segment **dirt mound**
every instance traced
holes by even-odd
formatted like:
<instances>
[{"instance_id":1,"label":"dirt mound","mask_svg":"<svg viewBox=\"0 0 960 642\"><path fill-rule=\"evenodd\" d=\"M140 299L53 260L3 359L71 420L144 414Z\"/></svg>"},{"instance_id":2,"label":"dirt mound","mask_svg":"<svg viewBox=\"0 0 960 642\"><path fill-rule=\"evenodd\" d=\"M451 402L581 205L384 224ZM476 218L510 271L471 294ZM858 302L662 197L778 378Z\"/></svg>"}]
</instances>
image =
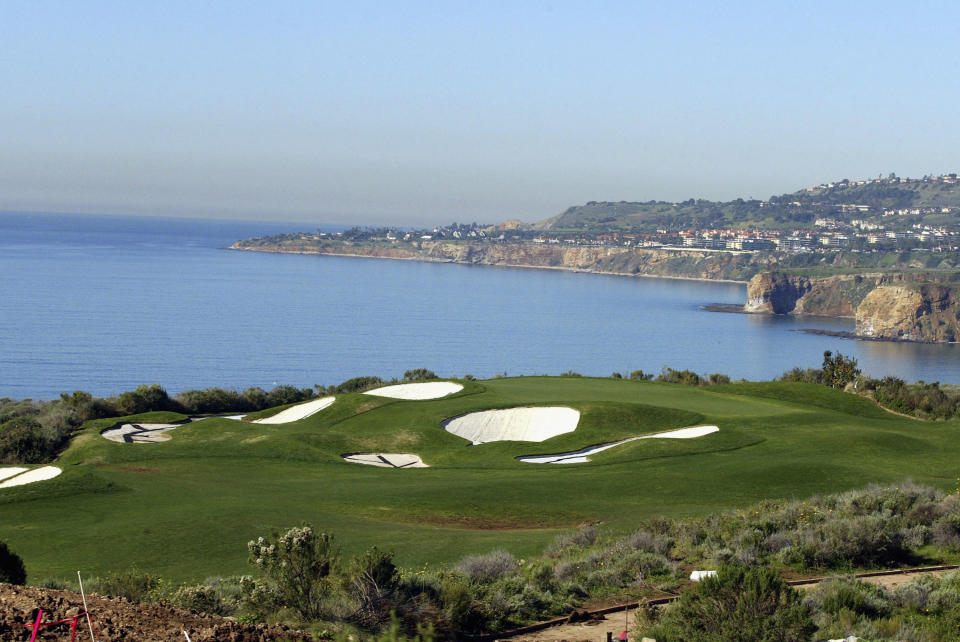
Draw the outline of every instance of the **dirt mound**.
<instances>
[{"instance_id":1,"label":"dirt mound","mask_svg":"<svg viewBox=\"0 0 960 642\"><path fill-rule=\"evenodd\" d=\"M314 639L308 634L277 626L241 624L222 617L189 611L158 604L139 604L88 595L87 600L97 638L100 642L128 641L147 642L168 642L185 639L181 631L185 629L193 642L266 642L276 640L304 642ZM43 610L43 622L47 623L71 618L84 612L80 593L12 585L0 582L0 640L11 641L30 640L31 629L20 625L34 623L39 608ZM37 638L46 642L71 640L70 622L56 626L42 627ZM78 622L77 640L90 640L89 631L85 617Z\"/></svg>"}]
</instances>

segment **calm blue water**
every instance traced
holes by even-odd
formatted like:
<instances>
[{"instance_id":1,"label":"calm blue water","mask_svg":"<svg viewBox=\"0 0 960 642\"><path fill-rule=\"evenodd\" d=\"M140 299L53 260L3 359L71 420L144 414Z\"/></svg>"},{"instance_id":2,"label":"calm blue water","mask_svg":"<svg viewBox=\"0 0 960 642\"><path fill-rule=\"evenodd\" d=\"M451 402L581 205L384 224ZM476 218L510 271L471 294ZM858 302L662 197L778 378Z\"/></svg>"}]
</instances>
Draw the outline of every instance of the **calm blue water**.
<instances>
[{"instance_id":1,"label":"calm blue water","mask_svg":"<svg viewBox=\"0 0 960 642\"><path fill-rule=\"evenodd\" d=\"M357 375L400 376L406 368L429 367L442 375L557 374L571 369L591 376L638 369L657 372L665 365L752 379L769 379L794 366L818 366L826 348L854 355L869 374L960 383L960 347L861 342L795 332L801 328L852 329L852 321L781 318L706 312L703 304L743 302L744 285L632 278L549 271L331 257L262 254L220 250L239 238L312 228L305 224L289 224L0 213L0 396L46 398L79 388L100 395L116 394L142 383L161 383L170 393L193 388L333 384Z\"/></svg>"}]
</instances>

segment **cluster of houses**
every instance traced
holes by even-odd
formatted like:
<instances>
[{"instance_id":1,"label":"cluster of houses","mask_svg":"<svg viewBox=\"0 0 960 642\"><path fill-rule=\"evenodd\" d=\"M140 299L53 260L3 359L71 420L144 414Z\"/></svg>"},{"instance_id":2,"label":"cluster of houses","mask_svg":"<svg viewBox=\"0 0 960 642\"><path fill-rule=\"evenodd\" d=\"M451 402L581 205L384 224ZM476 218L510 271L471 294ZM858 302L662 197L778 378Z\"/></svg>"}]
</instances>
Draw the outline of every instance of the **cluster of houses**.
<instances>
[{"instance_id":1,"label":"cluster of houses","mask_svg":"<svg viewBox=\"0 0 960 642\"><path fill-rule=\"evenodd\" d=\"M530 240L537 244L560 244L594 246L623 246L653 249L689 249L724 251L763 251L808 252L825 249L895 245L911 240L915 246L940 251L955 250L960 242L960 232L918 222L906 230L886 230L883 225L856 219L849 224L830 219L817 219L814 230L794 230L789 232L732 230L690 230L675 232L664 230L648 234L606 234L593 237L562 237L538 236Z\"/></svg>"},{"instance_id":2,"label":"cluster of houses","mask_svg":"<svg viewBox=\"0 0 960 642\"><path fill-rule=\"evenodd\" d=\"M957 173L950 173L936 176L930 175L919 178L906 178L898 177L893 174L888 175L886 178L880 177L875 179L851 181L846 178L840 181L824 183L806 188L808 192L814 192L829 189L868 185L871 184L913 184L919 183L940 184L955 184L960 183Z\"/></svg>"}]
</instances>

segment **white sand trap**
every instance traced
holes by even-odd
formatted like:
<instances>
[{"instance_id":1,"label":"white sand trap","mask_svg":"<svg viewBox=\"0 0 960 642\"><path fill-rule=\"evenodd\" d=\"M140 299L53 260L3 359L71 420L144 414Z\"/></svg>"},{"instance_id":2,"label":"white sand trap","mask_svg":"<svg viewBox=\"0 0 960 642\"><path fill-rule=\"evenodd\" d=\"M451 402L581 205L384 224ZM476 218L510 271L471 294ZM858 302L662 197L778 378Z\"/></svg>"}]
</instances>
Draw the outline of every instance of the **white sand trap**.
<instances>
[{"instance_id":1,"label":"white sand trap","mask_svg":"<svg viewBox=\"0 0 960 642\"><path fill-rule=\"evenodd\" d=\"M437 399L462 390L464 386L451 382L429 382L425 383L418 383L400 384L383 387L368 391L362 394L406 400L420 400Z\"/></svg>"},{"instance_id":2,"label":"white sand trap","mask_svg":"<svg viewBox=\"0 0 960 642\"><path fill-rule=\"evenodd\" d=\"M300 420L310 416L328 407L334 403L335 397L329 396L296 405L286 409L272 416L266 418L254 420L252 423L266 424L279 424L288 423Z\"/></svg>"},{"instance_id":3,"label":"white sand trap","mask_svg":"<svg viewBox=\"0 0 960 642\"><path fill-rule=\"evenodd\" d=\"M401 453L400 454L390 453L359 453L342 456L346 461L356 463L380 467L401 468L426 468L430 467L424 463L418 455Z\"/></svg>"},{"instance_id":4,"label":"white sand trap","mask_svg":"<svg viewBox=\"0 0 960 642\"><path fill-rule=\"evenodd\" d=\"M13 476L24 472L28 470L27 468L17 467L4 467L0 469L0 480L3 480Z\"/></svg>"},{"instance_id":5,"label":"white sand trap","mask_svg":"<svg viewBox=\"0 0 960 642\"><path fill-rule=\"evenodd\" d=\"M474 445L496 441L533 441L540 442L558 435L575 431L581 414L574 409L563 407L527 407L499 410L490 410L471 413L448 420L443 425L447 431L471 441Z\"/></svg>"},{"instance_id":6,"label":"white sand trap","mask_svg":"<svg viewBox=\"0 0 960 642\"><path fill-rule=\"evenodd\" d=\"M517 457L518 460L530 463L548 463L559 464L582 463L590 461L588 456L629 442L646 439L688 439L700 437L719 431L718 426L698 426L659 433L629 438L614 442L587 447L581 450L549 455L525 456Z\"/></svg>"},{"instance_id":7,"label":"white sand trap","mask_svg":"<svg viewBox=\"0 0 960 642\"><path fill-rule=\"evenodd\" d=\"M5 488L24 485L32 483L51 479L61 474L61 469L54 466L45 466L40 468L30 470L21 474L18 474L0 483L0 488Z\"/></svg>"},{"instance_id":8,"label":"white sand trap","mask_svg":"<svg viewBox=\"0 0 960 642\"><path fill-rule=\"evenodd\" d=\"M183 423L171 424L127 423L102 432L101 436L109 440L124 443L159 443L167 440L171 437L164 433L184 425Z\"/></svg>"}]
</instances>

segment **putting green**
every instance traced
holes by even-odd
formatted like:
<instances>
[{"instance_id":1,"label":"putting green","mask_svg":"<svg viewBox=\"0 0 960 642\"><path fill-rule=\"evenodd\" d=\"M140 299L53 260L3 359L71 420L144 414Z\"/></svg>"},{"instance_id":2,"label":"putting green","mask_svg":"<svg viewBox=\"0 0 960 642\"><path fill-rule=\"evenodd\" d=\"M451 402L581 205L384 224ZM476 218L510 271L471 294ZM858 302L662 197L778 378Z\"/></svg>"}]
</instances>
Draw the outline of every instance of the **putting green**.
<instances>
[{"instance_id":1,"label":"putting green","mask_svg":"<svg viewBox=\"0 0 960 642\"><path fill-rule=\"evenodd\" d=\"M98 433L119 420L90 421L56 463L64 472L55 479L0 491L0 538L24 558L32 582L84 573L101 574L135 565L175 581L201 580L210 575L248 573L246 542L271 530L307 521L335 533L346 555L374 545L395 551L401 565L446 564L465 555L504 547L520 557L538 552L560 531L587 522L600 522L623 532L648 516L692 516L769 498L800 497L907 479L953 490L960 470L960 422L926 423L895 416L858 397L819 386L783 383L737 384L704 388L614 379L528 377L463 383L464 390L442 399L411 401L356 394L338 395L335 404L295 423L275 425L211 418L179 426L165 442L140 447L104 440ZM581 413L575 430L538 442L506 441L474 445L442 428L446 419L486 410L560 405ZM640 439L590 456L591 461L573 466L533 466L514 457L562 453L636 436L708 424L721 430L692 439ZM413 470L357 465L342 458L352 453L416 453L431 467ZM173 413L150 413L120 420L131 423L175 423L186 418Z\"/></svg>"}]
</instances>

